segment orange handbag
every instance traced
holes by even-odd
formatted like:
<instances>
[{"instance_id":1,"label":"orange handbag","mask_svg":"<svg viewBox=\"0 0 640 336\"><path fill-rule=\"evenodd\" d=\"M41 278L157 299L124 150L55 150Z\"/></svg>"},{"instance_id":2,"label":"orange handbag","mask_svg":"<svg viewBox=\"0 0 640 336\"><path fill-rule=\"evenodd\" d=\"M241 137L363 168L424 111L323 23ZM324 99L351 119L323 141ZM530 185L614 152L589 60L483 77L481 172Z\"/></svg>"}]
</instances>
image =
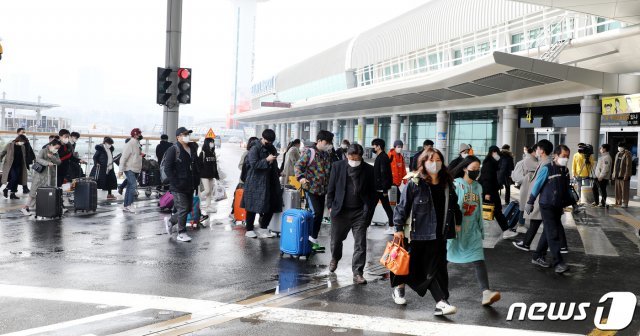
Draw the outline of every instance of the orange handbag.
<instances>
[{"instance_id":1,"label":"orange handbag","mask_svg":"<svg viewBox=\"0 0 640 336\"><path fill-rule=\"evenodd\" d=\"M393 241L388 242L385 250L383 255L380 260L380 263L396 275L409 275L409 259L410 257L408 251L404 247L403 240L398 238L394 237Z\"/></svg>"}]
</instances>

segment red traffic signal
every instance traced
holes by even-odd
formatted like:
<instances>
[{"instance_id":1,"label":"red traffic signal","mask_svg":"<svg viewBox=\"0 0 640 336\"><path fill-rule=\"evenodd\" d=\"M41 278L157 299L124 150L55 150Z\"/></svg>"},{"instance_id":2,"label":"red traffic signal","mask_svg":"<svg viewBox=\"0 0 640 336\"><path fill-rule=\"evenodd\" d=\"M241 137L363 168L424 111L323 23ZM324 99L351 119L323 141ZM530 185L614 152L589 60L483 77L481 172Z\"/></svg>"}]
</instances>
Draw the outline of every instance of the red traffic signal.
<instances>
[{"instance_id":1,"label":"red traffic signal","mask_svg":"<svg viewBox=\"0 0 640 336\"><path fill-rule=\"evenodd\" d=\"M190 69L182 68L180 68L177 73L179 78L182 79L186 79L190 77L191 73L190 74Z\"/></svg>"},{"instance_id":2,"label":"red traffic signal","mask_svg":"<svg viewBox=\"0 0 640 336\"><path fill-rule=\"evenodd\" d=\"M181 104L190 104L191 100L191 68L180 68L177 73L179 81L178 86L178 92L177 101Z\"/></svg>"}]
</instances>

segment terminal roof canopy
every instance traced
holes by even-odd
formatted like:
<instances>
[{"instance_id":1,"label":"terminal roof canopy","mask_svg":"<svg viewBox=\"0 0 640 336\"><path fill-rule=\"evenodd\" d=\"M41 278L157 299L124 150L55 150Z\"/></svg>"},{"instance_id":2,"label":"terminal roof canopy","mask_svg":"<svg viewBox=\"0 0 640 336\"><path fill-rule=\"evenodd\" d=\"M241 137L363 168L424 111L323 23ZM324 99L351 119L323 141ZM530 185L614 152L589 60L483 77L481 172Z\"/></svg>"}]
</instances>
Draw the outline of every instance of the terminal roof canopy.
<instances>
[{"instance_id":1,"label":"terminal roof canopy","mask_svg":"<svg viewBox=\"0 0 640 336\"><path fill-rule=\"evenodd\" d=\"M53 108L55 107L59 107L59 105L46 103L33 102L13 100L0 99L0 107L16 109L21 110L41 110Z\"/></svg>"},{"instance_id":2,"label":"terminal roof canopy","mask_svg":"<svg viewBox=\"0 0 640 336\"><path fill-rule=\"evenodd\" d=\"M516 0L520 2L544 6L559 8L577 12L589 14L635 24L640 23L640 1L636 0Z\"/></svg>"}]
</instances>

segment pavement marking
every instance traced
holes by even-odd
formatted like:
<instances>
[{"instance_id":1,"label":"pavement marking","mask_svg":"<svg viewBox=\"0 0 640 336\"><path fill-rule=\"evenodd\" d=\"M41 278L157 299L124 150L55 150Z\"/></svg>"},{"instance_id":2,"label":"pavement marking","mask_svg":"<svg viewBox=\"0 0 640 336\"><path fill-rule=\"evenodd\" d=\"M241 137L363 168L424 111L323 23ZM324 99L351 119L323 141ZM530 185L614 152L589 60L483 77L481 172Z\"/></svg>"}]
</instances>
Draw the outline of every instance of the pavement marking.
<instances>
[{"instance_id":1,"label":"pavement marking","mask_svg":"<svg viewBox=\"0 0 640 336\"><path fill-rule=\"evenodd\" d=\"M585 254L589 255L608 256L619 256L618 252L609 240L603 230L599 227L589 227L581 225L576 227L577 228L584 246Z\"/></svg>"},{"instance_id":2,"label":"pavement marking","mask_svg":"<svg viewBox=\"0 0 640 336\"><path fill-rule=\"evenodd\" d=\"M25 336L39 334L72 327L88 323L95 322L138 312L145 310L145 308L137 307L135 308L128 308L124 309L78 319L49 325L5 334L2 336Z\"/></svg>"}]
</instances>

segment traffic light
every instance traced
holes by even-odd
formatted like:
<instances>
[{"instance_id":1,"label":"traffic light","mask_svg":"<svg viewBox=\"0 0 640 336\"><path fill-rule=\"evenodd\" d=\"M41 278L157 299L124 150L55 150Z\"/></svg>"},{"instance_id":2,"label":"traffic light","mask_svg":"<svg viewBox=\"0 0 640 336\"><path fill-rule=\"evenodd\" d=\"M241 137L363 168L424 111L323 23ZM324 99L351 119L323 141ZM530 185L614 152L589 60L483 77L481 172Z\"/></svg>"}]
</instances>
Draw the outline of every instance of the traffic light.
<instances>
[{"instance_id":1,"label":"traffic light","mask_svg":"<svg viewBox=\"0 0 640 336\"><path fill-rule=\"evenodd\" d=\"M167 68L163 68L157 67L157 98L156 103L160 105L166 105L172 94L166 91L171 87L172 82L169 78L171 73L171 69Z\"/></svg>"},{"instance_id":2,"label":"traffic light","mask_svg":"<svg viewBox=\"0 0 640 336\"><path fill-rule=\"evenodd\" d=\"M179 103L184 104L190 104L191 98L191 68L180 68L178 71L178 81L179 79L178 88L178 94L177 99Z\"/></svg>"}]
</instances>

